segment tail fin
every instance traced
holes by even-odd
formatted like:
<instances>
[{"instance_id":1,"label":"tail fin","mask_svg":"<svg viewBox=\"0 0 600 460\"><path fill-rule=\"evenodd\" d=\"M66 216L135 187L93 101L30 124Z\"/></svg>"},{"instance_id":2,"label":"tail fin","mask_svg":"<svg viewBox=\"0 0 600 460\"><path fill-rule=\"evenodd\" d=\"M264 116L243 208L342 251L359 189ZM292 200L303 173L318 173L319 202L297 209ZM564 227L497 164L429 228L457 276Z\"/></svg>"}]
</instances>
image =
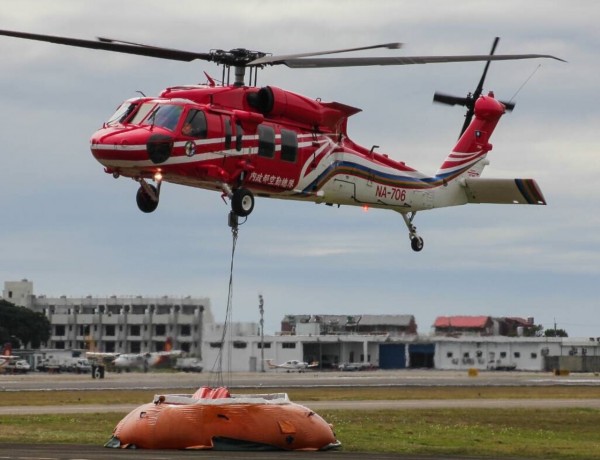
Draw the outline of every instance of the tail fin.
<instances>
[{"instance_id":1,"label":"tail fin","mask_svg":"<svg viewBox=\"0 0 600 460\"><path fill-rule=\"evenodd\" d=\"M171 337L167 337L164 346L164 351L168 352L172 350L173 346L173 342Z\"/></svg>"},{"instance_id":2,"label":"tail fin","mask_svg":"<svg viewBox=\"0 0 600 460\"><path fill-rule=\"evenodd\" d=\"M475 103L475 115L473 120L461 136L451 153L445 160L436 174L437 177L446 180L450 180L467 173L471 177L478 177L481 173L486 164L483 160L492 148L489 140L499 120L505 111L505 106L494 98L494 94L490 92L487 96L481 96Z\"/></svg>"},{"instance_id":3,"label":"tail fin","mask_svg":"<svg viewBox=\"0 0 600 460\"><path fill-rule=\"evenodd\" d=\"M5 356L11 356L12 354L12 345L10 342L6 342L3 347L2 351L2 355Z\"/></svg>"}]
</instances>

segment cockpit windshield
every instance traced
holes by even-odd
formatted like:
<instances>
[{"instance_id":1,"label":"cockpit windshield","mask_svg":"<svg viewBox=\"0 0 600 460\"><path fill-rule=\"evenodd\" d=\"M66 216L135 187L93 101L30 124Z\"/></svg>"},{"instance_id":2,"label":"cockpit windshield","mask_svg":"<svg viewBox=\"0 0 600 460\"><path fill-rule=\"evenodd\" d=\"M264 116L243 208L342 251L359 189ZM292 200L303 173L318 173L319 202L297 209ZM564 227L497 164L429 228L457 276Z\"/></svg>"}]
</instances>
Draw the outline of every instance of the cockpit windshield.
<instances>
[{"instance_id":1,"label":"cockpit windshield","mask_svg":"<svg viewBox=\"0 0 600 460\"><path fill-rule=\"evenodd\" d=\"M141 107L131 121L132 124L150 125L163 128L174 131L177 125L183 111L183 107L178 105L164 104L158 104L154 102L148 102L141 105Z\"/></svg>"}]
</instances>

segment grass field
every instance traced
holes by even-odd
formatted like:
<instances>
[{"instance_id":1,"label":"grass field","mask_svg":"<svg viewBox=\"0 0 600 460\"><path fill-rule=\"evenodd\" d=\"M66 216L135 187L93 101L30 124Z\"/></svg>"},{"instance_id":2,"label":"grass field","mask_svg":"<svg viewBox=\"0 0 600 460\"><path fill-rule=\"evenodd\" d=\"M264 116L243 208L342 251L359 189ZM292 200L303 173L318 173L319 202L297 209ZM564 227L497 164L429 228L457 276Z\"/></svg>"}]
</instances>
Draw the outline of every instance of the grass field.
<instances>
[{"instance_id":1,"label":"grass field","mask_svg":"<svg viewBox=\"0 0 600 460\"><path fill-rule=\"evenodd\" d=\"M368 411L360 410L327 410L318 412L333 426L344 451L387 452L414 454L466 455L479 457L549 459L600 459L600 410L590 409L424 409ZM371 388L337 389L291 389L287 392L293 400L426 399L514 398L600 398L600 389L593 387L518 387L458 388L445 388L375 389ZM85 414L0 416L0 442L102 444L107 441L115 425L125 414ZM150 401L155 392L141 391L99 391L59 392L0 392L0 405L93 404L109 401L113 403L142 403Z\"/></svg>"}]
</instances>

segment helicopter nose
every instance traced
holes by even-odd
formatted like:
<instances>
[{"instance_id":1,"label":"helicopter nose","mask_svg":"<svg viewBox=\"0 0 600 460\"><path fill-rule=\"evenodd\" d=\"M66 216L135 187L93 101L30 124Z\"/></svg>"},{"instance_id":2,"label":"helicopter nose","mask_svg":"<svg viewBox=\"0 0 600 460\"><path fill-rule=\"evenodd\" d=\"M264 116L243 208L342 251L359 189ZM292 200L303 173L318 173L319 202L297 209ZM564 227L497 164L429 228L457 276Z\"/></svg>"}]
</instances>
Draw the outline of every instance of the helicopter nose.
<instances>
[{"instance_id":1,"label":"helicopter nose","mask_svg":"<svg viewBox=\"0 0 600 460\"><path fill-rule=\"evenodd\" d=\"M165 162L171 155L173 150L173 138L167 135L161 134L152 134L149 138L146 144L147 153L150 159L153 163L158 164Z\"/></svg>"}]
</instances>

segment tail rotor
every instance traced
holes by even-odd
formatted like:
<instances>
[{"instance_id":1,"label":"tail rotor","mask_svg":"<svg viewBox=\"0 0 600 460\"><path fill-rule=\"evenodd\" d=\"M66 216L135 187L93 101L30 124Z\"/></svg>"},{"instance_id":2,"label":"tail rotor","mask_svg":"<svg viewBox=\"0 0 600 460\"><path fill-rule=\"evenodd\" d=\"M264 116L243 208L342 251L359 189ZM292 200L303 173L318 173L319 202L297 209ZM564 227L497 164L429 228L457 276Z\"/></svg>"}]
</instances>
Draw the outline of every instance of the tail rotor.
<instances>
[{"instance_id":1,"label":"tail rotor","mask_svg":"<svg viewBox=\"0 0 600 460\"><path fill-rule=\"evenodd\" d=\"M437 92L434 94L433 101L439 103L453 106L456 105L461 105L467 108L464 122L459 137L463 134L471 122L474 115L474 111L475 103L482 93L485 80L491 62L490 58L486 63L483 73L475 90L473 93L468 93L466 97L460 97ZM511 111L515 108L515 103L501 101L507 111ZM489 56L493 56L499 41L499 37L495 37Z\"/></svg>"}]
</instances>

